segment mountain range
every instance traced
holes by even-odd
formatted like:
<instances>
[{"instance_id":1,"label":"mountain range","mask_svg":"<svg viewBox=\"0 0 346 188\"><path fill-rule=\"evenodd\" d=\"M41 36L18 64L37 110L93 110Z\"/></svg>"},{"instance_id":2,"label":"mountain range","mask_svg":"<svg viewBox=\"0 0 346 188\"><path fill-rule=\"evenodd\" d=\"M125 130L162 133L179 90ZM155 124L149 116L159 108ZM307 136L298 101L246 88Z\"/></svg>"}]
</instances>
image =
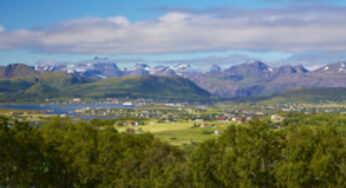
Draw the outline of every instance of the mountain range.
<instances>
[{"instance_id":1,"label":"mountain range","mask_svg":"<svg viewBox=\"0 0 346 188\"><path fill-rule=\"evenodd\" d=\"M139 64L129 69L119 69L116 64L101 63L86 65L40 67L40 69L23 64L12 64L0 68L0 102L40 100L47 98L70 98L74 97L89 98L110 98L117 97L169 99L198 100L222 99L216 96L234 97L240 101L294 101L298 99L302 101L345 101L346 75L346 70L344 62L327 65L311 72L301 65L293 66L284 66L276 68L271 67L259 61L253 61L231 67L223 70L217 66L212 66L209 70L204 72L195 70L188 65L166 66L151 67L145 64ZM73 72L63 68L69 67Z\"/></svg>"},{"instance_id":2,"label":"mountain range","mask_svg":"<svg viewBox=\"0 0 346 188\"><path fill-rule=\"evenodd\" d=\"M83 63L79 64L54 66L50 65L36 65L35 70L39 72L45 72L49 71L64 72L88 78L92 78L105 79L113 77L154 75L159 76L178 76L186 78L192 81L202 88L206 90L211 94L223 97L242 97L258 95L265 95L278 93L291 88L303 87L310 88L333 87L346 87L346 62L341 62L327 65L311 72L302 65L293 66L289 65L278 67L272 67L260 61L252 61L222 69L217 65L211 65L207 71L200 71L187 64L181 64L174 66L160 66L152 67L146 64L137 64L133 67L128 69L121 69L114 63L102 62L102 59L97 59L92 63Z\"/></svg>"},{"instance_id":3,"label":"mountain range","mask_svg":"<svg viewBox=\"0 0 346 188\"><path fill-rule=\"evenodd\" d=\"M221 96L248 96L273 94L278 93L291 88L304 87L309 88L332 87L346 87L346 73L345 62L343 62L327 65L318 69L313 71L309 71L301 65L293 66L288 65L276 68L271 67L259 61L254 61L248 63L234 66L227 69L220 73L207 73L202 76L198 76L190 77L191 80L201 87L213 94Z\"/></svg>"}]
</instances>

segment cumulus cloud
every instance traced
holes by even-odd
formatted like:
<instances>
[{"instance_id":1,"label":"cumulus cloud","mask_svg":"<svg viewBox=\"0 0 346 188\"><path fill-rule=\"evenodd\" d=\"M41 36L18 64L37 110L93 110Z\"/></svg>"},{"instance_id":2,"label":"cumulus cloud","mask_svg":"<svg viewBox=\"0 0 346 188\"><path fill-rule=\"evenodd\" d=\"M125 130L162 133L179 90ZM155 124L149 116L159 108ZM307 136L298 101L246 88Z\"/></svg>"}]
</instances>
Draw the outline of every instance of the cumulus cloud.
<instances>
[{"instance_id":1,"label":"cumulus cloud","mask_svg":"<svg viewBox=\"0 0 346 188\"><path fill-rule=\"evenodd\" d=\"M114 54L147 54L204 51L229 49L234 50L279 51L291 52L314 51L346 51L346 8L326 7L311 7L307 8L264 9L252 10L235 10L224 8L200 11L182 10L173 10L158 18L149 20L140 21L132 23L124 17L99 18L89 17L58 23L49 27L37 29L23 29L12 31L6 31L0 28L0 49L25 49L43 53Z\"/></svg>"}]
</instances>

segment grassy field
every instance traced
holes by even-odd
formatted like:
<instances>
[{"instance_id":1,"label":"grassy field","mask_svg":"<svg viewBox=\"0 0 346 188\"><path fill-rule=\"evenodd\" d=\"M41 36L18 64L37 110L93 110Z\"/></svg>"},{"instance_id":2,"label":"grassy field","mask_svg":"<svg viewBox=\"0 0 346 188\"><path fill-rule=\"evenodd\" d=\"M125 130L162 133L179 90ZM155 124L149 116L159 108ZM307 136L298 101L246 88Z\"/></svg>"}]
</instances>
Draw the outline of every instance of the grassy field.
<instances>
[{"instance_id":1,"label":"grassy field","mask_svg":"<svg viewBox=\"0 0 346 188\"><path fill-rule=\"evenodd\" d=\"M143 126L138 126L132 127L136 130L140 129L144 132L150 132L155 136L174 145L182 145L196 143L201 142L207 139L211 139L219 136L214 133L217 129L221 134L226 127L231 124L228 122L208 122L208 124L216 124L212 127L193 127L194 122L188 122L166 123L162 123L148 122L148 124ZM115 127L121 132L125 131L129 127L127 126L123 127Z\"/></svg>"},{"instance_id":2,"label":"grassy field","mask_svg":"<svg viewBox=\"0 0 346 188\"><path fill-rule=\"evenodd\" d=\"M145 125L136 126L132 127L128 126L120 126L114 125L117 130L121 132L125 132L128 128L132 128L136 130L140 130L144 133L148 132L159 138L164 141L166 141L173 145L181 146L188 145L201 142L208 139L218 138L214 131L219 131L221 135L226 127L232 124L229 122L206 122L206 124L215 126L198 127L194 127L194 122L185 121L181 122L163 123L158 123L157 120L148 120L150 121L145 121ZM41 114L37 112L33 111L18 110L0 109L0 114L2 115L9 116L12 112L19 113L28 112L28 114L21 114L17 117L22 117L29 121L40 121L54 117L55 115L51 115Z\"/></svg>"}]
</instances>

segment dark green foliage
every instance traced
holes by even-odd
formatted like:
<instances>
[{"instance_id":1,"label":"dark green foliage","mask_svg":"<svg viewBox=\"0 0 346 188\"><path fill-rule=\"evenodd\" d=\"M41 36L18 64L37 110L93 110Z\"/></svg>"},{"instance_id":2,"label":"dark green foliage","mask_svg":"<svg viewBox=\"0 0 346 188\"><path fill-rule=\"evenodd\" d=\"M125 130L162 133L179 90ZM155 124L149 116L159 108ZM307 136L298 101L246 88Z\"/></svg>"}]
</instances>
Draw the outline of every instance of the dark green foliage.
<instances>
[{"instance_id":1,"label":"dark green foliage","mask_svg":"<svg viewBox=\"0 0 346 188\"><path fill-rule=\"evenodd\" d=\"M26 123L14 122L13 127L9 128L5 125L9 123L7 119L2 119L1 123L2 123L0 131L0 144L1 142L0 152L1 156L0 161L0 185L16 185L25 187L29 187L31 185L35 185L40 186L44 185L44 175L43 173L46 167L46 163L44 161L44 154L45 146L42 142L42 137L40 133L37 129L33 129Z\"/></svg>"},{"instance_id":2,"label":"dark green foliage","mask_svg":"<svg viewBox=\"0 0 346 188\"><path fill-rule=\"evenodd\" d=\"M297 122L291 113L286 120L289 125L283 129L279 130L273 129L273 125L269 122L252 121L246 126L230 126L221 137L192 146L184 150L160 141L149 134L134 134L118 133L112 126L115 120L99 120L95 119L89 122L72 123L68 120L57 118L45 123L39 128L30 127L27 123L0 117L0 185L15 187L161 187L196 187L200 188L219 187L345 187L346 167L345 163L346 157L345 137L340 134L337 128L345 127L343 116L333 115L314 115L310 116L295 114Z\"/></svg>"},{"instance_id":3,"label":"dark green foliage","mask_svg":"<svg viewBox=\"0 0 346 188\"><path fill-rule=\"evenodd\" d=\"M277 182L276 184L281 187L320 187L318 186L327 187L345 187L345 169L346 149L344 144L345 140L339 136L333 128L323 128L315 130L311 128L303 127L288 130L285 139L287 143L281 151L281 156L284 158L275 165L274 172Z\"/></svg>"},{"instance_id":4,"label":"dark green foliage","mask_svg":"<svg viewBox=\"0 0 346 188\"><path fill-rule=\"evenodd\" d=\"M297 113L293 112L291 113L285 114L285 120L283 121L283 125L288 126L298 126L302 125L315 126L323 126L342 127L346 127L346 117L345 115L337 114L313 114L307 115L303 113Z\"/></svg>"},{"instance_id":5,"label":"dark green foliage","mask_svg":"<svg viewBox=\"0 0 346 188\"><path fill-rule=\"evenodd\" d=\"M0 153L2 157L0 159L0 185L20 186L27 187L33 186L44 187L137 187L143 186L150 187L161 185L165 185L165 176L169 176L167 169L175 169L175 164L183 162L183 152L177 148L161 142L148 134L139 135L119 134L113 129L98 129L96 124L103 123L94 119L90 124L85 122L75 123L61 119L55 119L44 125L39 129L31 127L26 123L14 122L13 127L8 127L9 120L3 117L0 121L1 125L0 134Z\"/></svg>"},{"instance_id":6,"label":"dark green foliage","mask_svg":"<svg viewBox=\"0 0 346 188\"><path fill-rule=\"evenodd\" d=\"M249 127L230 127L221 138L216 141L208 141L197 146L189 161L190 170L193 175L194 187L312 187L345 187L346 185L344 180L346 176L345 165L346 156L345 137L343 137L332 127L323 127L293 126L288 129L279 131L271 129L271 124L256 121L249 123Z\"/></svg>"},{"instance_id":7,"label":"dark green foliage","mask_svg":"<svg viewBox=\"0 0 346 188\"><path fill-rule=\"evenodd\" d=\"M194 180L197 184L196 187L267 187L275 184L275 179L272 173L275 161L280 159L280 150L282 147L282 135L271 130L267 124L259 122L252 122L248 128L242 128L230 127L222 137L217 141L208 141L198 146L190 161L194 175Z\"/></svg>"}]
</instances>

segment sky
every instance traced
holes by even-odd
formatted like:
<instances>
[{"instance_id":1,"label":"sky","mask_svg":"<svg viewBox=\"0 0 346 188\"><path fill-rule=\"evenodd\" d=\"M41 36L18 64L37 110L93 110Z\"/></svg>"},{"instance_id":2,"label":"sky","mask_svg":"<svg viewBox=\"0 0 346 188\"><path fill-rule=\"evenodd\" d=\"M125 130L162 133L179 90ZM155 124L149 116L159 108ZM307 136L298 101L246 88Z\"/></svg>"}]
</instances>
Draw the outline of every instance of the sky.
<instances>
[{"instance_id":1,"label":"sky","mask_svg":"<svg viewBox=\"0 0 346 188\"><path fill-rule=\"evenodd\" d=\"M80 63L97 57L106 58L123 66L130 66L136 63L144 63L156 65L169 64L188 63L198 66L213 64L224 66L230 66L252 60L261 60L273 66L279 66L289 64L302 64L312 69L327 64L346 60L346 0L197 0L73 0L32 0L28 1L18 0L0 0L0 65L20 62L32 65L39 63Z\"/></svg>"}]
</instances>

